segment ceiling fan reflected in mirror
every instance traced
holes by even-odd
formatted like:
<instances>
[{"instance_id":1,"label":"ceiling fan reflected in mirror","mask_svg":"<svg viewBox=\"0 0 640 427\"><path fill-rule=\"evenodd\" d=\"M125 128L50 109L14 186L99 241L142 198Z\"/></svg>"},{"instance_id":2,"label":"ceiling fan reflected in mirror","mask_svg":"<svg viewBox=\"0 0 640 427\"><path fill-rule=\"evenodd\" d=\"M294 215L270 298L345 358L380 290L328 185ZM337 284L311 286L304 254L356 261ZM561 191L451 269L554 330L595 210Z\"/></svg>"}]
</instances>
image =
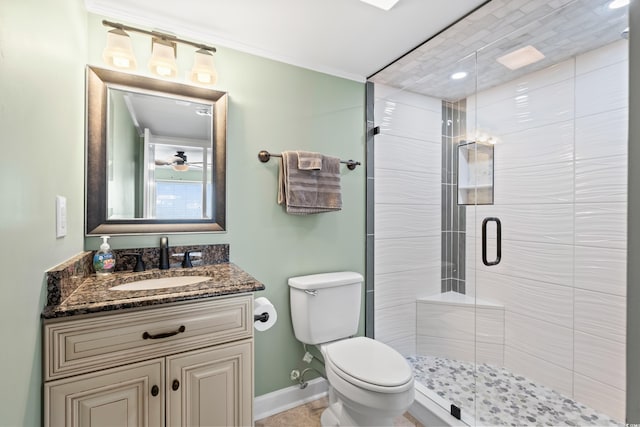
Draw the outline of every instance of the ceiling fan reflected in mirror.
<instances>
[{"instance_id":1,"label":"ceiling fan reflected in mirror","mask_svg":"<svg viewBox=\"0 0 640 427\"><path fill-rule=\"evenodd\" d=\"M191 167L202 168L202 162L187 162L187 156L184 151L177 151L174 155L165 160L157 159L155 161L156 166L171 166L173 170L180 172L188 171Z\"/></svg>"}]
</instances>

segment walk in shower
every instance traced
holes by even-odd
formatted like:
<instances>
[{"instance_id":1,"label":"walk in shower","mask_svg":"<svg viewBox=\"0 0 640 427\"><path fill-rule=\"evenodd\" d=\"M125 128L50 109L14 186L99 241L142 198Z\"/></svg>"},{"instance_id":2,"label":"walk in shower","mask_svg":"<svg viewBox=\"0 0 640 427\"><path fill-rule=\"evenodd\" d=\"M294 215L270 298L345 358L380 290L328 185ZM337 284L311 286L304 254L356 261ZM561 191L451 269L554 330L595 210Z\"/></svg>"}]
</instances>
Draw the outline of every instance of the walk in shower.
<instances>
[{"instance_id":1,"label":"walk in shower","mask_svg":"<svg viewBox=\"0 0 640 427\"><path fill-rule=\"evenodd\" d=\"M368 146L374 162L368 174L369 208L367 294L367 332L401 352L413 366L419 395L469 425L607 425L625 423L627 131L628 83L627 8L618 0L493 0L371 77L368 83Z\"/></svg>"}]
</instances>

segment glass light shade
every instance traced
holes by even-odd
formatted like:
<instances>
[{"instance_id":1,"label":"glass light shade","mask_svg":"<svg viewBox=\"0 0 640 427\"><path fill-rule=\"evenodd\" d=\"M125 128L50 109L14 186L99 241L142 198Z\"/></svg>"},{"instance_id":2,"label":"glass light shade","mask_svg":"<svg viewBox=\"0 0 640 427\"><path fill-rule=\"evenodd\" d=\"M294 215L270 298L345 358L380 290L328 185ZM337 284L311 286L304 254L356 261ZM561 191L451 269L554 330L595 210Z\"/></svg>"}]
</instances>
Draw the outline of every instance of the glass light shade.
<instances>
[{"instance_id":1,"label":"glass light shade","mask_svg":"<svg viewBox=\"0 0 640 427\"><path fill-rule=\"evenodd\" d=\"M172 165L172 169L176 171L182 172L183 171L188 171L189 169L189 165L185 163L181 164L176 164Z\"/></svg>"},{"instance_id":2,"label":"glass light shade","mask_svg":"<svg viewBox=\"0 0 640 427\"><path fill-rule=\"evenodd\" d=\"M194 64L189 74L189 79L196 84L207 85L212 85L216 83L217 79L217 73L214 66L213 56L211 52L205 49L200 49L194 53Z\"/></svg>"},{"instance_id":3,"label":"glass light shade","mask_svg":"<svg viewBox=\"0 0 640 427\"><path fill-rule=\"evenodd\" d=\"M131 40L128 34L124 31L120 29L114 29L107 32L107 43L105 48L103 51L103 60L110 66L118 68L134 70L137 66L136 59L133 53Z\"/></svg>"},{"instance_id":4,"label":"glass light shade","mask_svg":"<svg viewBox=\"0 0 640 427\"><path fill-rule=\"evenodd\" d=\"M152 56L149 62L149 69L152 73L165 78L174 78L177 74L177 67L175 57L175 50L174 45L169 42L154 39L152 43Z\"/></svg>"}]
</instances>

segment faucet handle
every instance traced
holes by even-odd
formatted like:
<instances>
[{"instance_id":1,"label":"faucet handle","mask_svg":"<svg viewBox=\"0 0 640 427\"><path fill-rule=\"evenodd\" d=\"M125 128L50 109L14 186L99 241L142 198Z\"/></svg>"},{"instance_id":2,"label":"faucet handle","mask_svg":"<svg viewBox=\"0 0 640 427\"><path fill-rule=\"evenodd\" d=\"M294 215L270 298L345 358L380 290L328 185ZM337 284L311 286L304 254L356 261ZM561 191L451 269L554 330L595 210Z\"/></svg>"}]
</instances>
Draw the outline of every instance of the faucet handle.
<instances>
[{"instance_id":1,"label":"faucet handle","mask_svg":"<svg viewBox=\"0 0 640 427\"><path fill-rule=\"evenodd\" d=\"M136 258L136 262L135 266L133 270L135 272L140 272L145 271L145 265L142 259L142 254L136 253L124 253L123 256L132 256Z\"/></svg>"},{"instance_id":2,"label":"faucet handle","mask_svg":"<svg viewBox=\"0 0 640 427\"><path fill-rule=\"evenodd\" d=\"M187 250L184 253L182 264L182 267L185 268L189 268L193 267L192 262L190 256L192 251Z\"/></svg>"}]
</instances>

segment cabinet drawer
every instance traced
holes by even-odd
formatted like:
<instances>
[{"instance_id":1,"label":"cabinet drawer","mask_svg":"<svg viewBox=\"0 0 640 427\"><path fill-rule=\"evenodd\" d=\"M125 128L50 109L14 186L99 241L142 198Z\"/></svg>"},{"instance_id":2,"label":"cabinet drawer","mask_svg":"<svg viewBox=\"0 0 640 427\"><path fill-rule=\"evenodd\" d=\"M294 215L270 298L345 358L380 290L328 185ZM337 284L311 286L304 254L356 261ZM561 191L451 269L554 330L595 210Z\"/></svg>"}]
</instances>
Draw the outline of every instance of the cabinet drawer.
<instances>
[{"instance_id":1,"label":"cabinet drawer","mask_svg":"<svg viewBox=\"0 0 640 427\"><path fill-rule=\"evenodd\" d=\"M113 314L97 317L51 323L44 326L44 340L45 358L48 362L44 368L46 380L55 379L120 365L159 356L181 352L253 336L252 295L243 296L156 308L126 313Z\"/></svg>"}]
</instances>

